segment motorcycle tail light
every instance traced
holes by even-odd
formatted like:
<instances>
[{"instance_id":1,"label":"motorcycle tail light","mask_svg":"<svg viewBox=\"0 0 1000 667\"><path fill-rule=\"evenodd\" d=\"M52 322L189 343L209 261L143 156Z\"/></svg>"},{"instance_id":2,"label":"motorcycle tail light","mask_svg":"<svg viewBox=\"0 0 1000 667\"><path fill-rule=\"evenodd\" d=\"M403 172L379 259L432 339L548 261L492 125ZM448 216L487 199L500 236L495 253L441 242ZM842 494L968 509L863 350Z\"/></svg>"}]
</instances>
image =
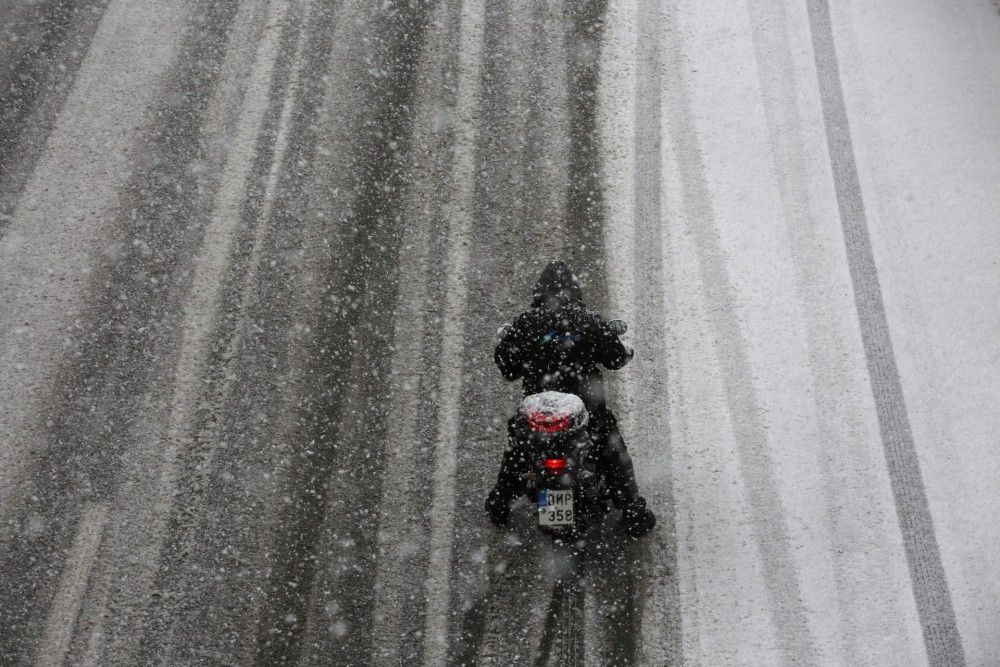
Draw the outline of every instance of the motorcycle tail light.
<instances>
[{"instance_id":1,"label":"motorcycle tail light","mask_svg":"<svg viewBox=\"0 0 1000 667\"><path fill-rule=\"evenodd\" d=\"M543 433L558 433L569 429L570 425L570 416L566 414L559 414L536 412L529 412L527 415L527 421L529 428L533 431Z\"/></svg>"},{"instance_id":2,"label":"motorcycle tail light","mask_svg":"<svg viewBox=\"0 0 1000 667\"><path fill-rule=\"evenodd\" d=\"M562 458L549 458L543 460L543 467L548 474L561 474L566 466L566 460Z\"/></svg>"}]
</instances>

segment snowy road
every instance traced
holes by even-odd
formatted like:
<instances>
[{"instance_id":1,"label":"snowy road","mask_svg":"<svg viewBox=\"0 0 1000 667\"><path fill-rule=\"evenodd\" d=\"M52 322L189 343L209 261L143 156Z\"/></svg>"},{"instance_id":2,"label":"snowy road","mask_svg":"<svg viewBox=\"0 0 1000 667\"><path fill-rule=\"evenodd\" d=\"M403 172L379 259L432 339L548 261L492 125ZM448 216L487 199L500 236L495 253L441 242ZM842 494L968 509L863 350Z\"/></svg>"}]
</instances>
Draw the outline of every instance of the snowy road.
<instances>
[{"instance_id":1,"label":"snowy road","mask_svg":"<svg viewBox=\"0 0 1000 667\"><path fill-rule=\"evenodd\" d=\"M364 2L357 0L0 1L0 664L556 664L568 646L584 664L695 664L1000 665L1000 290L1000 14L992 0L659 0ZM493 331L526 305L535 274L552 258L566 258L582 276L589 305L628 321L637 358L612 380L613 403L659 526L639 543L621 545L611 521L594 535L579 590L554 589L550 551L522 500L507 532L489 527L480 508L499 464L505 422L518 397L492 365Z\"/></svg>"}]
</instances>

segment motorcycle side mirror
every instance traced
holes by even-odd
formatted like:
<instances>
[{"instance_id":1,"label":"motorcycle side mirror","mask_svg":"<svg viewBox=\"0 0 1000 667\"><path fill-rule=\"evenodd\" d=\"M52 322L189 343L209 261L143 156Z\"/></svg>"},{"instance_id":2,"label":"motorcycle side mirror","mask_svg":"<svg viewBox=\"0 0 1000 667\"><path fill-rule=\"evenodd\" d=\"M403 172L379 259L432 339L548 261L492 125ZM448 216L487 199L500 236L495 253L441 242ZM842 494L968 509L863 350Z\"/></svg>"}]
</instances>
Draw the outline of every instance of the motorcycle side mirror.
<instances>
[{"instance_id":1,"label":"motorcycle side mirror","mask_svg":"<svg viewBox=\"0 0 1000 667\"><path fill-rule=\"evenodd\" d=\"M496 338L498 342L503 340L512 327L511 323L505 323L498 328L496 332Z\"/></svg>"},{"instance_id":2,"label":"motorcycle side mirror","mask_svg":"<svg viewBox=\"0 0 1000 667\"><path fill-rule=\"evenodd\" d=\"M609 329L614 335L619 336L624 335L627 331L627 324L624 320L616 319L617 320L612 320L607 323Z\"/></svg>"}]
</instances>

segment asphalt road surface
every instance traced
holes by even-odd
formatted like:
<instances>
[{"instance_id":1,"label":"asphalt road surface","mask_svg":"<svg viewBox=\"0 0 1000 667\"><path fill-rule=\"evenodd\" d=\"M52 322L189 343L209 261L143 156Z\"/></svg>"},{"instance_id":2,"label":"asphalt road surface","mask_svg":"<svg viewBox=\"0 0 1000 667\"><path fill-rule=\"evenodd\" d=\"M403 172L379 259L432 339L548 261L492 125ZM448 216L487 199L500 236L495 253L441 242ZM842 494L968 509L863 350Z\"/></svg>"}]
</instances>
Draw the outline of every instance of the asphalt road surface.
<instances>
[{"instance_id":1,"label":"asphalt road surface","mask_svg":"<svg viewBox=\"0 0 1000 667\"><path fill-rule=\"evenodd\" d=\"M1000 665L1000 117L1000 14L992 0L550 0L158 0L1 0L0 5L0 664L587 664ZM612 400L659 526L639 542L625 543L612 517L591 536L574 583L555 584L560 567L522 500L509 530L492 529L481 512L518 394L492 367L493 332L526 305L536 273L557 257L580 272L589 305L628 322L637 358L611 380Z\"/></svg>"}]
</instances>

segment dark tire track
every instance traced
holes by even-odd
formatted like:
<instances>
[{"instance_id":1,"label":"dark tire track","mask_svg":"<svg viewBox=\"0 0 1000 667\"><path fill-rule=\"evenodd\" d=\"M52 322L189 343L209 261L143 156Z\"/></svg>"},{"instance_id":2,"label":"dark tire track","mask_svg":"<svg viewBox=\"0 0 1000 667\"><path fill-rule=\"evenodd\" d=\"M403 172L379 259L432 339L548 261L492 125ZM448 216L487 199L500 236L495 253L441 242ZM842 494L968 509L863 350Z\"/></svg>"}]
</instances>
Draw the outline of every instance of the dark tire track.
<instances>
[{"instance_id":1,"label":"dark tire track","mask_svg":"<svg viewBox=\"0 0 1000 667\"><path fill-rule=\"evenodd\" d=\"M480 110L479 130L475 147L476 181L470 237L479 240L471 249L470 267L476 267L467 280L469 304L464 338L468 352L461 372L463 380L461 411L464 416L458 439L452 549L451 610L475 610L483 580L480 554L495 540L495 528L485 520L481 504L494 480L506 437L506 419L510 411L511 395L520 388L507 386L491 363L495 328L523 308L536 274L560 245L561 231L536 223L549 211L539 189L551 188L551 183L533 183L532 175L541 170L544 157L529 144L528 117L540 111L520 102L516 91L521 83L513 64L525 56L517 48L517 40L528 38L514 34L523 28L515 23L513 2L506 0L486 4ZM519 598L498 600L491 610L503 616L505 626L511 629L504 637L520 653L526 638L520 631L530 623L532 607ZM455 612L449 620L449 663L456 664L459 656L473 655L483 638L470 637L463 627L472 621Z\"/></svg>"},{"instance_id":2,"label":"dark tire track","mask_svg":"<svg viewBox=\"0 0 1000 667\"><path fill-rule=\"evenodd\" d=\"M491 614L504 613L503 605L506 598L517 593L523 608L530 606L525 597L535 598L536 593L532 590L523 590L524 577L541 584L542 577L534 571L536 559L532 557L535 545L526 544L521 538L527 533L527 539L534 540L538 538L532 521L519 522L516 534L498 534L494 539L483 562L482 583L478 596L468 605L463 615L458 641L453 645L448 665L464 666L477 664L485 641ZM524 646L505 644L501 649L508 658L521 655ZM511 628L526 636L526 626L512 626Z\"/></svg>"},{"instance_id":3,"label":"dark tire track","mask_svg":"<svg viewBox=\"0 0 1000 667\"><path fill-rule=\"evenodd\" d=\"M344 665L369 662L369 645L362 632L371 625L374 564L367 561L376 550L376 530L371 513L379 498L381 448L384 443L386 414L379 398L384 395L393 335L392 314L384 305L394 303L400 226L399 203L405 180L409 133L407 116L412 102L428 9L424 3L397 6L372 18L375 36L369 65L385 74L361 83L363 97L369 105L361 126L352 172L355 201L338 222L337 239L344 242L345 255L327 270L326 287L344 291L326 293L321 304L306 305L314 343L307 351L309 386L297 411L302 428L281 476L291 498L279 512L271 575L259 627L257 660L264 664L294 662L312 655ZM337 600L338 612L352 624L321 645L306 644L304 630L312 596L326 595L316 584L323 576L318 560L336 563L336 587L351 592ZM325 521L331 513L337 521L328 529ZM344 438L350 432L357 441Z\"/></svg>"},{"instance_id":4,"label":"dark tire track","mask_svg":"<svg viewBox=\"0 0 1000 667\"><path fill-rule=\"evenodd\" d=\"M624 297L633 304L630 334L637 352L625 375L630 391L623 422L636 464L640 489L657 515L657 527L637 544L624 546L614 541L606 552L611 570L607 576L626 579L609 592L628 591L624 598L612 604L624 609L615 629L618 633L627 628L631 638L620 636L610 644L626 647L616 658L628 665L643 661L683 659L679 585L677 579L676 511L674 490L673 447L670 418L671 402L666 344L669 334L665 321L672 305L668 294L671 288L664 272L674 221L662 219L664 198L674 194L663 192L663 78L665 21L661 4L654 2L642 2L637 6L635 117L634 133L626 139L632 143L635 157L634 212L634 245L629 262L634 272L631 294ZM645 641L658 636L658 646L646 646L642 634L643 624L661 626L656 633L646 633ZM642 470L648 466L659 471L654 480L644 480ZM624 385L622 374L616 374L617 389Z\"/></svg>"},{"instance_id":5,"label":"dark tire track","mask_svg":"<svg viewBox=\"0 0 1000 667\"><path fill-rule=\"evenodd\" d=\"M608 266L606 244L607 210L604 202L602 152L598 122L600 62L607 0L588 0L567 11L567 41L569 90L570 146L568 221L570 242L580 265L579 273L585 286L588 306L607 314L610 305L608 274L616 268ZM597 605L610 604L614 611L607 616L608 623L599 643L602 664L635 664L641 628L641 607L636 599L639 579L633 571L640 563L625 556L630 551L621 543L622 535L609 535L605 526L595 528L588 541L588 573L598 580L590 586L598 598ZM641 102L656 98L658 112L658 88L639 98ZM640 120L659 121L659 113L646 114ZM637 214L642 216L644 200L640 199ZM583 616L579 613L580 633L584 632ZM648 174L640 166L638 177L643 179ZM636 135L636 141L646 142L648 137ZM660 142L652 141L653 146L658 150ZM640 116L649 109L639 108Z\"/></svg>"},{"instance_id":6,"label":"dark tire track","mask_svg":"<svg viewBox=\"0 0 1000 667\"><path fill-rule=\"evenodd\" d=\"M808 11L821 101L837 200L860 327L892 490L929 662L933 665L965 665L965 656L924 486L920 465L911 429L868 229L868 224L841 81L829 5L826 0L808 0Z\"/></svg>"},{"instance_id":7,"label":"dark tire track","mask_svg":"<svg viewBox=\"0 0 1000 667\"><path fill-rule=\"evenodd\" d=\"M506 428L500 428L504 415L483 415L484 407L503 404L502 390L491 364L486 363L493 344L494 322L502 321L502 298L510 292L497 284L496 277L501 271L523 269L524 254L514 251L509 244L518 242L507 230L521 217L507 193L520 192L520 179L516 171L521 163L521 151L517 140L518 124L514 109L509 54L512 8L509 0L500 0L485 4L483 56L479 126L492 131L477 133L475 148L476 170L474 208L470 236L487 242L472 249L469 266L478 268L468 280L468 311L465 336L469 349L480 353L463 359L461 374L463 381L461 414L478 418L463 420L456 456L453 547L450 609L474 609L481 576L475 555L480 546L490 543L492 526L483 520L480 498L485 498L495 474L489 452L501 450ZM478 640L462 630L467 620L456 614L449 621L449 663L456 664L456 656L470 654ZM511 624L524 622L524 609L511 609ZM477 499L475 503L461 502L460 498Z\"/></svg>"},{"instance_id":8,"label":"dark tire track","mask_svg":"<svg viewBox=\"0 0 1000 667\"><path fill-rule=\"evenodd\" d=\"M569 3L565 6L567 32L566 36L569 118L569 184L567 215L569 261L575 268L583 284L588 305L603 312L608 306L607 270L604 247L605 206L601 181L601 149L597 118L598 91L600 53L607 0L585 0L578 3Z\"/></svg>"},{"instance_id":9,"label":"dark tire track","mask_svg":"<svg viewBox=\"0 0 1000 667\"><path fill-rule=\"evenodd\" d=\"M588 542L588 588L594 593L596 612L603 620L598 627L601 633L600 641L596 642L601 652L596 661L603 665L633 665L638 663L638 646L641 640L642 612L642 600L638 595L638 584L641 580L644 558L648 556L648 550L628 539L621 529L607 520L602 526L596 527Z\"/></svg>"},{"instance_id":10,"label":"dark tire track","mask_svg":"<svg viewBox=\"0 0 1000 667\"><path fill-rule=\"evenodd\" d=\"M569 667L576 667L584 665L584 613L585 595L583 579L586 567L586 553L573 545L559 544L552 542L552 551L554 575L550 599L538 652L535 661L536 667L544 667L550 664Z\"/></svg>"},{"instance_id":11,"label":"dark tire track","mask_svg":"<svg viewBox=\"0 0 1000 667\"><path fill-rule=\"evenodd\" d=\"M457 148L457 89L461 16L458 3L437 3L430 17L418 75L418 93L415 97L410 172L412 176L402 206L403 224L398 270L407 280L400 283L396 297L395 332L386 405L395 417L388 426L380 507L374 508L379 520L373 624L370 629L373 664L417 664L422 651L425 614L425 580L412 574L428 571L431 545L433 490L427 482L434 474L435 456L428 444L435 440L439 415L439 378L443 345L441 332L445 316L446 288L438 269L448 261L449 236L441 231L449 217L450 195L454 190L453 165ZM320 625L314 624L313 632L320 632Z\"/></svg>"}]
</instances>

